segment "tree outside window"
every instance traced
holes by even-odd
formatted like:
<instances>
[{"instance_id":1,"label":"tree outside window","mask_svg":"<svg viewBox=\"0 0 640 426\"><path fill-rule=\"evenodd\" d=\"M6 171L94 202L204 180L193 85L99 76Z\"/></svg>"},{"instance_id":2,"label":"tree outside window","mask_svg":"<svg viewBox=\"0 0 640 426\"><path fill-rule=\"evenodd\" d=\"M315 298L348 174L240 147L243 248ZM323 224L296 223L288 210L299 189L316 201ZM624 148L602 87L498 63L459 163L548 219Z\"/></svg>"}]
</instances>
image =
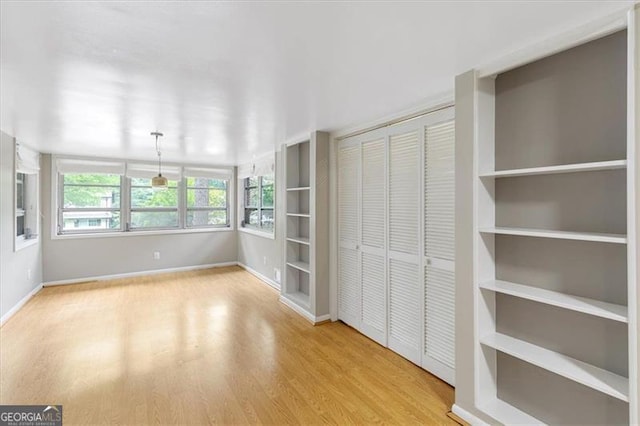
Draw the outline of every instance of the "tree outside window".
<instances>
[{"instance_id":1,"label":"tree outside window","mask_svg":"<svg viewBox=\"0 0 640 426\"><path fill-rule=\"evenodd\" d=\"M244 179L244 216L243 227L252 228L272 233L274 228L274 179L273 175L265 176L251 177Z\"/></svg>"}]
</instances>

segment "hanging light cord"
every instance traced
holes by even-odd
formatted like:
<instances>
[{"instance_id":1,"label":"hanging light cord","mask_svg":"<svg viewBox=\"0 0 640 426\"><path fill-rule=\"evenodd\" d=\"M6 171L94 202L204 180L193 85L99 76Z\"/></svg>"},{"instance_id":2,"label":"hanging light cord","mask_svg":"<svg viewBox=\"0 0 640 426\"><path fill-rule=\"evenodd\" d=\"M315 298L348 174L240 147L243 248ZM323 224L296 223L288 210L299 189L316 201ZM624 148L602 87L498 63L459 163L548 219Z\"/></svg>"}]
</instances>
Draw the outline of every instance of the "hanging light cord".
<instances>
[{"instance_id":1,"label":"hanging light cord","mask_svg":"<svg viewBox=\"0 0 640 426\"><path fill-rule=\"evenodd\" d=\"M161 176L161 152L159 148L159 144L158 139L159 135L157 134L155 135L156 149L158 157L159 165L159 176Z\"/></svg>"}]
</instances>

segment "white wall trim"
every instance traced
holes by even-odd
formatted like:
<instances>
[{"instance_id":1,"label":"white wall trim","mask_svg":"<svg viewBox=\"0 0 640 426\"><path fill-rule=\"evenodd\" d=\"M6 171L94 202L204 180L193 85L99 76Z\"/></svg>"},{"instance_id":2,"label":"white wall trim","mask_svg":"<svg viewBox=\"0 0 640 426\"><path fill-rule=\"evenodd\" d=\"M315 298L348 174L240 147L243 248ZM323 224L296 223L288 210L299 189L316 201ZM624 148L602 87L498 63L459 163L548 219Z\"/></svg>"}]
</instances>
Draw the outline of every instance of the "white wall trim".
<instances>
[{"instance_id":1,"label":"white wall trim","mask_svg":"<svg viewBox=\"0 0 640 426\"><path fill-rule=\"evenodd\" d=\"M331 314L324 314L326 315L316 316L315 319L315 324L326 321L331 321Z\"/></svg>"},{"instance_id":2,"label":"white wall trim","mask_svg":"<svg viewBox=\"0 0 640 426\"><path fill-rule=\"evenodd\" d=\"M274 240L275 240L275 228L273 232L262 231L257 229L246 227L239 226L237 230L239 232L248 234L253 235L267 239ZM244 206L239 207L239 211L240 209L244 210Z\"/></svg>"},{"instance_id":3,"label":"white wall trim","mask_svg":"<svg viewBox=\"0 0 640 426\"><path fill-rule=\"evenodd\" d=\"M104 238L137 237L165 235L187 234L204 233L227 232L237 231L231 227L212 227L210 228L183 228L173 229L151 230L120 231L112 232L98 232L82 233L52 234L51 239L56 240L83 239Z\"/></svg>"},{"instance_id":4,"label":"white wall trim","mask_svg":"<svg viewBox=\"0 0 640 426\"><path fill-rule=\"evenodd\" d=\"M0 319L0 327L3 325L14 315L33 297L43 288L43 283L39 284L33 289L22 299L17 303L6 313Z\"/></svg>"},{"instance_id":5,"label":"white wall trim","mask_svg":"<svg viewBox=\"0 0 640 426\"><path fill-rule=\"evenodd\" d=\"M338 142L335 138L331 137L329 145L329 247L329 309L331 321L338 321L338 251L338 211L337 162Z\"/></svg>"},{"instance_id":6,"label":"white wall trim","mask_svg":"<svg viewBox=\"0 0 640 426\"><path fill-rule=\"evenodd\" d=\"M268 285L278 291L282 290L280 284L260 273L254 269L242 263L238 262L237 261L237 265L244 269L248 272Z\"/></svg>"},{"instance_id":7,"label":"white wall trim","mask_svg":"<svg viewBox=\"0 0 640 426\"><path fill-rule=\"evenodd\" d=\"M51 286L66 285L99 281L148 275L152 275L175 272L189 271L213 268L233 266L237 266L239 262L233 261L229 262L226 262L207 264L170 268L123 273L88 277L63 280L45 282L42 286L46 287Z\"/></svg>"},{"instance_id":8,"label":"white wall trim","mask_svg":"<svg viewBox=\"0 0 640 426\"><path fill-rule=\"evenodd\" d=\"M344 127L331 132L330 136L332 140L338 140L346 138L353 134L361 133L370 131L380 127L384 127L388 123L404 120L414 116L423 115L427 114L438 108L445 108L453 105L454 99L454 93L452 89L429 97L425 99L417 105L392 114L389 114L367 122L355 125Z\"/></svg>"},{"instance_id":9,"label":"white wall trim","mask_svg":"<svg viewBox=\"0 0 640 426\"><path fill-rule=\"evenodd\" d=\"M283 296L280 296L280 302L281 302L302 316L314 325L320 322L331 320L331 315L327 314L319 316L314 316L310 313L296 304L296 303L290 300Z\"/></svg>"},{"instance_id":10,"label":"white wall trim","mask_svg":"<svg viewBox=\"0 0 640 426\"><path fill-rule=\"evenodd\" d=\"M462 408L458 405L454 404L452 407L451 411L456 415L465 421L474 426L488 426L488 424L476 416L470 413L466 410Z\"/></svg>"}]
</instances>

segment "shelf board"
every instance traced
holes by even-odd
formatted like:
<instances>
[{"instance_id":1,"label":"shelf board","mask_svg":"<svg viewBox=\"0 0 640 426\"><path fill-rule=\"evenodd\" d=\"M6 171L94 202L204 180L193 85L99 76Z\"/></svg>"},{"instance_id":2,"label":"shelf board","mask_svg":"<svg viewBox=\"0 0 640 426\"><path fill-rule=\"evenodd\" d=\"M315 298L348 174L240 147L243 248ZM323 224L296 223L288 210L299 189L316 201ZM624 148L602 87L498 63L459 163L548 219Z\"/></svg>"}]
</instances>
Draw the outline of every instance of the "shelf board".
<instances>
[{"instance_id":1,"label":"shelf board","mask_svg":"<svg viewBox=\"0 0 640 426\"><path fill-rule=\"evenodd\" d=\"M285 189L288 191L303 191L310 190L310 188L309 186L305 186L303 187L293 187Z\"/></svg>"},{"instance_id":2,"label":"shelf board","mask_svg":"<svg viewBox=\"0 0 640 426\"><path fill-rule=\"evenodd\" d=\"M301 306L305 307L307 310L310 304L309 301L309 295L298 291L299 292L294 292L284 293L284 296L288 299Z\"/></svg>"},{"instance_id":3,"label":"shelf board","mask_svg":"<svg viewBox=\"0 0 640 426\"><path fill-rule=\"evenodd\" d=\"M623 244L627 243L626 235L622 234L592 233L574 232L527 228L496 227L492 228L483 228L479 230L482 233L486 233L507 235L524 236L559 239L587 241Z\"/></svg>"},{"instance_id":4,"label":"shelf board","mask_svg":"<svg viewBox=\"0 0 640 426\"><path fill-rule=\"evenodd\" d=\"M525 176L557 174L594 171L609 170L623 169L627 167L627 160L614 160L612 161L592 162L540 167L505 170L480 174L480 177L497 177L495 178Z\"/></svg>"},{"instance_id":5,"label":"shelf board","mask_svg":"<svg viewBox=\"0 0 640 426\"><path fill-rule=\"evenodd\" d=\"M300 261L291 261L287 262L287 265L294 268L307 273L310 273L310 267L309 263L304 262Z\"/></svg>"},{"instance_id":6,"label":"shelf board","mask_svg":"<svg viewBox=\"0 0 640 426\"><path fill-rule=\"evenodd\" d=\"M310 214L298 213L287 213L287 216L294 217L302 217L309 218L310 216Z\"/></svg>"},{"instance_id":7,"label":"shelf board","mask_svg":"<svg viewBox=\"0 0 640 426\"><path fill-rule=\"evenodd\" d=\"M614 373L564 355L527 342L499 333L492 333L480 339L482 344L569 379L623 401L629 402L629 380Z\"/></svg>"},{"instance_id":8,"label":"shelf board","mask_svg":"<svg viewBox=\"0 0 640 426\"><path fill-rule=\"evenodd\" d=\"M567 294L526 285L519 284L500 280L494 280L479 284L480 288L529 300L596 316L624 323L628 323L628 311L626 306L619 305Z\"/></svg>"},{"instance_id":9,"label":"shelf board","mask_svg":"<svg viewBox=\"0 0 640 426\"><path fill-rule=\"evenodd\" d=\"M306 245L310 245L310 243L309 238L305 237L300 237L297 236L293 237L287 237L286 240L288 241Z\"/></svg>"},{"instance_id":10,"label":"shelf board","mask_svg":"<svg viewBox=\"0 0 640 426\"><path fill-rule=\"evenodd\" d=\"M545 424L533 416L532 416L520 410L512 405L496 398L478 407L483 411L501 423L507 425L534 425Z\"/></svg>"}]
</instances>

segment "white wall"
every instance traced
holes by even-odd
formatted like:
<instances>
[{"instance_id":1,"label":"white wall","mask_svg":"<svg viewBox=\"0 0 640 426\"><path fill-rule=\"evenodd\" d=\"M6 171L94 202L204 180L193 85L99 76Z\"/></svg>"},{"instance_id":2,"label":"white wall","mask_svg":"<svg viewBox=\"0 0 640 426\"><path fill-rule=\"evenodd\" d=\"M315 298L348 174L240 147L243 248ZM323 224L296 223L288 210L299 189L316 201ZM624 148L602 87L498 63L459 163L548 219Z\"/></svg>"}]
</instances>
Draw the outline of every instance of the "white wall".
<instances>
[{"instance_id":1,"label":"white wall","mask_svg":"<svg viewBox=\"0 0 640 426\"><path fill-rule=\"evenodd\" d=\"M238 251L237 256L238 262L252 269L270 279L275 281L274 271L274 267L283 272L283 257L284 223L285 218L284 211L285 183L283 178L284 174L282 159L282 151L277 151L276 156L276 199L275 238L273 239L251 234L241 231L238 232ZM243 195L242 188L239 181L238 190L238 196L240 200Z\"/></svg>"},{"instance_id":2,"label":"white wall","mask_svg":"<svg viewBox=\"0 0 640 426\"><path fill-rule=\"evenodd\" d=\"M42 232L44 268L44 282L75 280L100 276L141 272L153 270L233 262L237 261L237 239L235 230L228 230L211 232L156 235L131 235L111 237L103 237L52 239L51 220L56 220L51 208L51 155L43 155L41 174L43 178L42 191L42 209L44 213ZM160 260L153 260L153 251L160 251ZM236 203L235 194L231 194L230 203Z\"/></svg>"},{"instance_id":3,"label":"white wall","mask_svg":"<svg viewBox=\"0 0 640 426\"><path fill-rule=\"evenodd\" d=\"M0 274L0 316L3 317L34 289L42 283L42 257L41 242L24 248L14 253L14 222L15 218L14 203L15 178L14 165L15 160L14 149L14 141L13 137L1 131L0 142ZM31 270L31 278L28 278L28 270Z\"/></svg>"}]
</instances>

